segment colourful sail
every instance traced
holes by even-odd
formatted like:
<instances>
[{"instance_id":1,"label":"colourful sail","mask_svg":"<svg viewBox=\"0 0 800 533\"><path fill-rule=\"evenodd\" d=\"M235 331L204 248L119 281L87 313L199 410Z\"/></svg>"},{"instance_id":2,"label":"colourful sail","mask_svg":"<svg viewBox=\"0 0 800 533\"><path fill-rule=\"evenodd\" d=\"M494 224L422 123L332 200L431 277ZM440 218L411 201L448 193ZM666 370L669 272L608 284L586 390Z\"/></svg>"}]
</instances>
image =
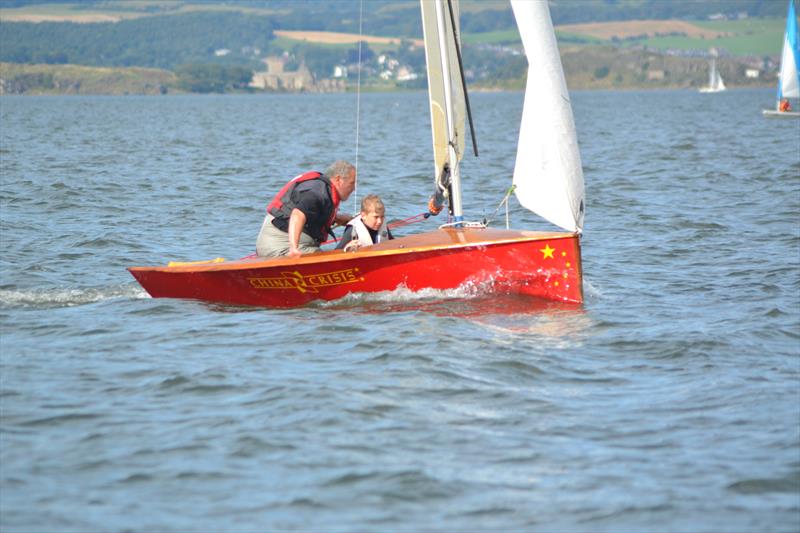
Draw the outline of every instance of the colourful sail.
<instances>
[{"instance_id":1,"label":"colourful sail","mask_svg":"<svg viewBox=\"0 0 800 533\"><path fill-rule=\"evenodd\" d=\"M798 74L800 71L800 41L798 38L798 28L794 5L794 1L790 0L784 40L778 89L778 102L783 98L800 98L800 81Z\"/></svg>"}]
</instances>

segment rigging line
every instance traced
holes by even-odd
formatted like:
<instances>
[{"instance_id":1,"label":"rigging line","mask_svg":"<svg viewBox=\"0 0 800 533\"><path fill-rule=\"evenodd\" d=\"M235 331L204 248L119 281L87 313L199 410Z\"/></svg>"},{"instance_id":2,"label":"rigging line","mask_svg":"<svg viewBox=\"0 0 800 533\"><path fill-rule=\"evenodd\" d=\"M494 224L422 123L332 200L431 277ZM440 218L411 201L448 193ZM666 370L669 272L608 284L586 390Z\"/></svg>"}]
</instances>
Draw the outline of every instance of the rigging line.
<instances>
[{"instance_id":1,"label":"rigging line","mask_svg":"<svg viewBox=\"0 0 800 533\"><path fill-rule=\"evenodd\" d=\"M508 214L508 202L511 195L516 190L516 185L512 185L506 192L503 198L497 206L495 210L492 214L487 220L487 224L493 221L501 207L505 204L506 208L506 224L507 230L509 225Z\"/></svg>"},{"instance_id":2,"label":"rigging line","mask_svg":"<svg viewBox=\"0 0 800 533\"><path fill-rule=\"evenodd\" d=\"M358 178L359 154L359 149L360 103L360 99L362 60L362 41L363 7L363 0L360 0L359 21L358 61L358 71L356 113L356 129L355 152L355 161L356 175ZM356 179L356 183L354 191L353 212L354 216L359 211L358 206L358 179Z\"/></svg>"}]
</instances>

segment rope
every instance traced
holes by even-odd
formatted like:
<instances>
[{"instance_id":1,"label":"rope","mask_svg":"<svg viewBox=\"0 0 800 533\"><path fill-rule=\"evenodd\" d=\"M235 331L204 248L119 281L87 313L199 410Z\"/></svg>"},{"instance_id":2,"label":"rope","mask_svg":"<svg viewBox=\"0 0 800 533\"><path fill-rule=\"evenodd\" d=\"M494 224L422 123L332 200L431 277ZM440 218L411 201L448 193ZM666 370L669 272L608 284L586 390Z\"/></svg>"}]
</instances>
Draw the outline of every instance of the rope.
<instances>
[{"instance_id":1,"label":"rope","mask_svg":"<svg viewBox=\"0 0 800 533\"><path fill-rule=\"evenodd\" d=\"M456 227L479 228L486 228L488 224L484 222L472 221L453 221L440 225L439 228L441 229L449 227Z\"/></svg>"},{"instance_id":2,"label":"rope","mask_svg":"<svg viewBox=\"0 0 800 533\"><path fill-rule=\"evenodd\" d=\"M363 0L360 2L359 25L358 58L357 104L356 119L355 161L356 174L358 177L359 154L360 104L360 97L362 61L362 41L363 7ZM356 180L356 184L353 195L354 201L353 213L358 212L358 180Z\"/></svg>"},{"instance_id":3,"label":"rope","mask_svg":"<svg viewBox=\"0 0 800 533\"><path fill-rule=\"evenodd\" d=\"M432 215L428 212L424 212L405 219L394 221L386 225L389 229L393 229L404 226L427 219Z\"/></svg>"},{"instance_id":4,"label":"rope","mask_svg":"<svg viewBox=\"0 0 800 533\"><path fill-rule=\"evenodd\" d=\"M509 227L509 212L508 201L512 193L515 191L516 185L512 185L506 192L503 198L500 202L491 216L486 222L486 226L494 219L498 212L501 207L505 204L506 210L506 229L510 228Z\"/></svg>"}]
</instances>

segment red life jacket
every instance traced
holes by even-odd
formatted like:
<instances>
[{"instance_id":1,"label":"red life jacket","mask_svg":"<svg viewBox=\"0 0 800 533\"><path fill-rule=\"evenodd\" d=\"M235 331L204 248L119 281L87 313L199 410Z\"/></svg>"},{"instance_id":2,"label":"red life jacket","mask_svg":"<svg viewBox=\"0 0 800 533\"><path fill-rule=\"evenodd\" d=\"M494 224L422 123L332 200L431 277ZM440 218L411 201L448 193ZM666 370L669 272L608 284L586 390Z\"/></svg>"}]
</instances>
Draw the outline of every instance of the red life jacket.
<instances>
[{"instance_id":1,"label":"red life jacket","mask_svg":"<svg viewBox=\"0 0 800 533\"><path fill-rule=\"evenodd\" d=\"M298 184L309 180L318 179L324 182L329 190L334 207L326 224L326 227L322 228L323 234L317 237L321 241L325 240L330 232L334 222L340 201L337 189L331 183L329 178L320 173L315 171L311 171L297 176L284 185L267 206L267 212L276 218L290 218L292 210L296 207L291 198L292 193Z\"/></svg>"}]
</instances>

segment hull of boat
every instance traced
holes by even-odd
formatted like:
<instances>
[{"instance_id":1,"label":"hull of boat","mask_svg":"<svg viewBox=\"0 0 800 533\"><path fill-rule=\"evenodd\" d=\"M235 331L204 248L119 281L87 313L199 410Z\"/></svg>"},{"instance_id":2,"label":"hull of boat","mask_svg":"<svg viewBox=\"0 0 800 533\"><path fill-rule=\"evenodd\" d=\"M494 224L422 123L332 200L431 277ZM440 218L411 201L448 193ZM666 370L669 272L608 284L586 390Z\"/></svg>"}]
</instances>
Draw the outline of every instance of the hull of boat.
<instances>
[{"instance_id":1,"label":"hull of boat","mask_svg":"<svg viewBox=\"0 0 800 533\"><path fill-rule=\"evenodd\" d=\"M766 110L762 110L764 116L771 118L800 118L800 112L792 111L786 111L768 110L764 109Z\"/></svg>"},{"instance_id":2,"label":"hull of boat","mask_svg":"<svg viewBox=\"0 0 800 533\"><path fill-rule=\"evenodd\" d=\"M516 292L557 301L579 303L583 302L580 237L572 233L515 231L478 228L448 228L391 240L355 252L327 251L296 258L249 258L226 262L214 262L152 267L132 267L128 270L152 297L188 298L221 303L270 307L295 307L317 300L334 300L352 293L373 293L405 288L410 290L472 288L478 291Z\"/></svg>"}]
</instances>

